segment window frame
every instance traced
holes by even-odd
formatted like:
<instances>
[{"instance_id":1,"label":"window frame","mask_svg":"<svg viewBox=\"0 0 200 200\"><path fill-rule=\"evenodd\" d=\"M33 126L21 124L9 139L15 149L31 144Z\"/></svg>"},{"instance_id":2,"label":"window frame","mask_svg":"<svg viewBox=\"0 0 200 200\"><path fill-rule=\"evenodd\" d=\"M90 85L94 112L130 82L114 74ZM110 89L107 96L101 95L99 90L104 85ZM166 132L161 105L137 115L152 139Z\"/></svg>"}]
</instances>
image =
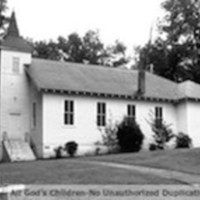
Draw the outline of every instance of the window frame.
<instances>
[{"instance_id":1,"label":"window frame","mask_svg":"<svg viewBox=\"0 0 200 200\"><path fill-rule=\"evenodd\" d=\"M133 104L128 104L127 107L127 119L131 121L136 121L136 106Z\"/></svg>"},{"instance_id":2,"label":"window frame","mask_svg":"<svg viewBox=\"0 0 200 200\"><path fill-rule=\"evenodd\" d=\"M158 106L156 107L155 108L155 122L157 127L158 127L162 124L163 120L163 108L159 106Z\"/></svg>"},{"instance_id":3,"label":"window frame","mask_svg":"<svg viewBox=\"0 0 200 200\"><path fill-rule=\"evenodd\" d=\"M75 111L74 106L74 101L69 99L65 99L67 100L64 100L64 120L63 122L65 126L73 126L75 124L74 115L74 109Z\"/></svg>"},{"instance_id":4,"label":"window frame","mask_svg":"<svg viewBox=\"0 0 200 200\"><path fill-rule=\"evenodd\" d=\"M37 124L37 116L36 112L37 114L36 108L37 110L37 106L36 102L33 102L32 107L32 119L33 121L32 122L33 128L36 128Z\"/></svg>"},{"instance_id":5,"label":"window frame","mask_svg":"<svg viewBox=\"0 0 200 200\"><path fill-rule=\"evenodd\" d=\"M20 58L15 56L16 57L12 57L12 72L15 74L19 74L20 72Z\"/></svg>"},{"instance_id":6,"label":"window frame","mask_svg":"<svg viewBox=\"0 0 200 200\"><path fill-rule=\"evenodd\" d=\"M97 102L97 126L100 127L105 127L106 125L106 103L104 102Z\"/></svg>"}]
</instances>

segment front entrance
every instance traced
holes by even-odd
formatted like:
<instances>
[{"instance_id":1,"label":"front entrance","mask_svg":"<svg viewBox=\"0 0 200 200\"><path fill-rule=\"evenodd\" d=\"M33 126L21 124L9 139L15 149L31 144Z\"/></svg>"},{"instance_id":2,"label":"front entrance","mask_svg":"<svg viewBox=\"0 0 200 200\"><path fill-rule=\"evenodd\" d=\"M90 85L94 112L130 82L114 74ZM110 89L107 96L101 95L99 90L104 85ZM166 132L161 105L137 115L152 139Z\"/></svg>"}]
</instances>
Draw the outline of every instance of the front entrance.
<instances>
[{"instance_id":1,"label":"front entrance","mask_svg":"<svg viewBox=\"0 0 200 200\"><path fill-rule=\"evenodd\" d=\"M9 116L9 124L8 131L7 135L8 133L8 138L11 139L24 139L24 136L22 132L22 125L21 121L22 123L21 117L22 117L21 113L10 113Z\"/></svg>"}]
</instances>

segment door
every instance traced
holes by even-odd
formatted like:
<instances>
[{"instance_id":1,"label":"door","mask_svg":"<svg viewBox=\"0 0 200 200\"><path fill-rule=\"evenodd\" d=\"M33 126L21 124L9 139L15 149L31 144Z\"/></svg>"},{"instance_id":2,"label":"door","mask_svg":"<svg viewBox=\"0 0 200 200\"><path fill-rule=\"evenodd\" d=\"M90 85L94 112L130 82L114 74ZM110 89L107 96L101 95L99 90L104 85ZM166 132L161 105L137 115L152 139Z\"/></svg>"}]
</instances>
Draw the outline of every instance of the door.
<instances>
[{"instance_id":1,"label":"door","mask_svg":"<svg viewBox=\"0 0 200 200\"><path fill-rule=\"evenodd\" d=\"M9 120L8 135L9 139L23 139L23 133L21 132L22 128L21 125L22 127L21 121L21 117L22 117L20 113L10 113L9 116Z\"/></svg>"}]
</instances>

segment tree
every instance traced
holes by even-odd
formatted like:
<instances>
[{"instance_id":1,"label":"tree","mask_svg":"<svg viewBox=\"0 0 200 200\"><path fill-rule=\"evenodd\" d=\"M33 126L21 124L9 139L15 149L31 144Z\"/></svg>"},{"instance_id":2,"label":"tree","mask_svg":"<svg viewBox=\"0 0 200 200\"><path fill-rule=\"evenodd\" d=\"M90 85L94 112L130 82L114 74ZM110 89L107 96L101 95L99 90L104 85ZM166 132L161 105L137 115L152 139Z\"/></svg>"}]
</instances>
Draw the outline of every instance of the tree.
<instances>
[{"instance_id":1,"label":"tree","mask_svg":"<svg viewBox=\"0 0 200 200\"><path fill-rule=\"evenodd\" d=\"M5 25L8 21L10 19L5 16L5 12L7 9L7 0L0 0L0 35L4 34L5 30L4 24Z\"/></svg>"},{"instance_id":2,"label":"tree","mask_svg":"<svg viewBox=\"0 0 200 200\"><path fill-rule=\"evenodd\" d=\"M153 135L154 140L155 144L155 148L157 149L161 149L161 150L165 149L166 144L173 138L175 137L171 128L170 129L171 124L167 124L164 120L158 122L156 118L154 118L154 115L151 111L149 115L151 120L147 121L151 127L152 130L154 134Z\"/></svg>"},{"instance_id":3,"label":"tree","mask_svg":"<svg viewBox=\"0 0 200 200\"><path fill-rule=\"evenodd\" d=\"M125 117L122 122L118 125L117 136L118 143L120 147L120 151L123 152L138 152L142 147L144 136L139 126L136 121L132 120L128 119L130 118Z\"/></svg>"},{"instance_id":4,"label":"tree","mask_svg":"<svg viewBox=\"0 0 200 200\"><path fill-rule=\"evenodd\" d=\"M200 62L200 22L199 18L200 12L199 0L166 0L162 5L162 6L166 12L165 16L158 26L160 34L153 44L148 44L139 50L141 52L146 50L146 57L148 61L147 70L151 63L154 67L154 71L155 73L175 81L179 82L190 79L200 83L200 68L199 70Z\"/></svg>"},{"instance_id":5,"label":"tree","mask_svg":"<svg viewBox=\"0 0 200 200\"><path fill-rule=\"evenodd\" d=\"M115 44L108 47L105 47L101 40L100 40L98 31L88 30L82 38L77 33L73 33L68 36L67 39L61 36L59 36L56 42L52 41L47 42L43 41L36 42L32 45L35 47L35 51L34 56L36 57L48 59L57 60L63 59L64 61L68 61L81 63L85 63L101 65L112 66L116 67L120 65L124 64L128 62L128 58L126 56L126 47L122 42L116 41Z\"/></svg>"},{"instance_id":6,"label":"tree","mask_svg":"<svg viewBox=\"0 0 200 200\"><path fill-rule=\"evenodd\" d=\"M101 60L104 50L104 46L102 42L100 40L98 31L95 31L89 30L85 35L83 38L83 45L84 59L90 63L91 64L101 64L100 60Z\"/></svg>"},{"instance_id":7,"label":"tree","mask_svg":"<svg viewBox=\"0 0 200 200\"><path fill-rule=\"evenodd\" d=\"M33 46L34 46L34 55L32 56L46 59L56 60L60 60L61 57L59 51L58 47L56 43L52 41L47 42L43 41L39 41L41 42L35 42Z\"/></svg>"},{"instance_id":8,"label":"tree","mask_svg":"<svg viewBox=\"0 0 200 200\"><path fill-rule=\"evenodd\" d=\"M68 39L63 38L65 37L60 36L58 39L58 47L65 55L65 56L64 60L67 61L82 63L83 63L85 58L84 57L83 44L82 39L77 33L73 33L68 36Z\"/></svg>"},{"instance_id":9,"label":"tree","mask_svg":"<svg viewBox=\"0 0 200 200\"><path fill-rule=\"evenodd\" d=\"M183 133L184 132L179 132L177 136L176 137L176 148L190 148L192 145L192 140L188 135Z\"/></svg>"},{"instance_id":10,"label":"tree","mask_svg":"<svg viewBox=\"0 0 200 200\"><path fill-rule=\"evenodd\" d=\"M102 139L103 145L104 145L108 148L108 152L111 153L115 153L119 152L119 147L117 135L118 125L117 123L112 123L114 122L110 119L109 119L107 124L105 128L99 130L103 133L102 135Z\"/></svg>"},{"instance_id":11,"label":"tree","mask_svg":"<svg viewBox=\"0 0 200 200\"><path fill-rule=\"evenodd\" d=\"M101 61L103 65L117 67L124 64L128 63L129 59L126 55L126 49L127 49L125 45L121 42L117 40L116 40L114 45L111 45L106 48L104 52L104 56L102 57L102 61Z\"/></svg>"}]
</instances>

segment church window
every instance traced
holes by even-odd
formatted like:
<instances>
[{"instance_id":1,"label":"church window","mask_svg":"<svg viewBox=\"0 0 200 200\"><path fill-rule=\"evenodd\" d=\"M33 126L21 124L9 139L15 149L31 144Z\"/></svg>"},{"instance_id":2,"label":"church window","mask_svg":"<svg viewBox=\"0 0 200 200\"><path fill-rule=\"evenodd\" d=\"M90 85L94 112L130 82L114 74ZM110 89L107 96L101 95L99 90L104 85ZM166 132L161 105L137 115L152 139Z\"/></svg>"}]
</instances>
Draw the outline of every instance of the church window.
<instances>
[{"instance_id":1,"label":"church window","mask_svg":"<svg viewBox=\"0 0 200 200\"><path fill-rule=\"evenodd\" d=\"M155 107L155 112L156 126L158 127L162 124L163 116L163 112L162 107Z\"/></svg>"},{"instance_id":2,"label":"church window","mask_svg":"<svg viewBox=\"0 0 200 200\"><path fill-rule=\"evenodd\" d=\"M34 101L33 106L32 110L33 109L32 111L33 117L33 127L36 127L36 103Z\"/></svg>"},{"instance_id":3,"label":"church window","mask_svg":"<svg viewBox=\"0 0 200 200\"><path fill-rule=\"evenodd\" d=\"M97 105L97 125L100 126L105 126L106 124L106 104L102 102L98 102Z\"/></svg>"},{"instance_id":4,"label":"church window","mask_svg":"<svg viewBox=\"0 0 200 200\"><path fill-rule=\"evenodd\" d=\"M128 105L127 108L127 116L128 120L133 121L135 121L135 105Z\"/></svg>"},{"instance_id":5,"label":"church window","mask_svg":"<svg viewBox=\"0 0 200 200\"><path fill-rule=\"evenodd\" d=\"M74 102L71 100L65 100L64 105L64 124L67 125L73 125L74 123Z\"/></svg>"},{"instance_id":6,"label":"church window","mask_svg":"<svg viewBox=\"0 0 200 200\"><path fill-rule=\"evenodd\" d=\"M20 61L19 57L13 57L12 70L14 73L18 74L19 72Z\"/></svg>"}]
</instances>

